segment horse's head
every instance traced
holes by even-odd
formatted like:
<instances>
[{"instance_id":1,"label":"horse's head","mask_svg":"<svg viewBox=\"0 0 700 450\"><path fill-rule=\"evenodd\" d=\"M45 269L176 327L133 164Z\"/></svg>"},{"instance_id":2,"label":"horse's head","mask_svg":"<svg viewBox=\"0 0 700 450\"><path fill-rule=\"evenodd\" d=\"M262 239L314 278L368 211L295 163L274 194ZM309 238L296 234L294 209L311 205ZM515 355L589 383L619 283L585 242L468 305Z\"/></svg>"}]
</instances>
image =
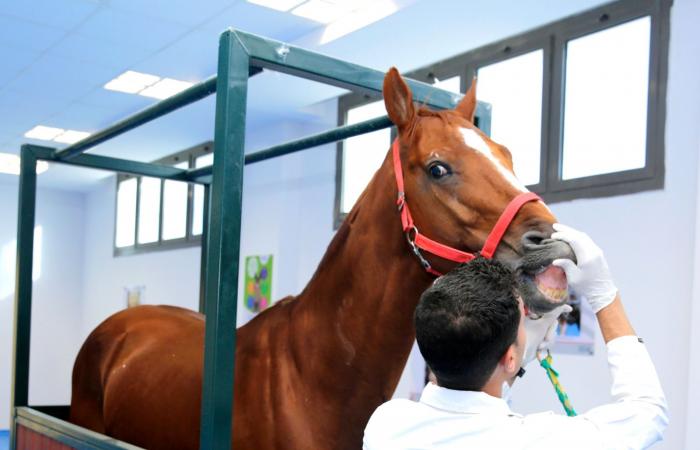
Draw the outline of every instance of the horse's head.
<instances>
[{"instance_id":1,"label":"horse's head","mask_svg":"<svg viewBox=\"0 0 700 450\"><path fill-rule=\"evenodd\" d=\"M415 223L423 235L448 246L473 253L480 251L502 213L514 198L527 191L514 175L510 151L504 146L493 141L473 124L476 106L475 82L454 110L434 111L414 106L410 89L396 69L392 68L386 75L383 88L385 104L389 117L397 127L406 196ZM529 201L519 210L496 249L494 257L507 263L516 270L521 285L520 292L529 311L540 314L551 311L567 301L568 293L565 274L560 268L550 265L554 259L563 258L576 259L571 248L562 242L550 240L555 217L542 201ZM432 265L442 272L455 264L429 256Z\"/></svg>"}]
</instances>

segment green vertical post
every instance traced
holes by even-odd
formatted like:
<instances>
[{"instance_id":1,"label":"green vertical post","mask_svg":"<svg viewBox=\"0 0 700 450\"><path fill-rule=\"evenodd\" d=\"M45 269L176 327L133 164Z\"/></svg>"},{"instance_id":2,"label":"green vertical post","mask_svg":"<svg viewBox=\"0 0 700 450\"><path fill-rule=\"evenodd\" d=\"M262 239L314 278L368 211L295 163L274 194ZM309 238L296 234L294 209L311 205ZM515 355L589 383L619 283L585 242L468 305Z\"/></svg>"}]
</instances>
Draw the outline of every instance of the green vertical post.
<instances>
[{"instance_id":1,"label":"green vertical post","mask_svg":"<svg viewBox=\"0 0 700 450\"><path fill-rule=\"evenodd\" d=\"M11 395L11 448L15 449L16 439L15 407L28 406L28 396L32 291L33 251L36 202L36 169L37 159L30 145L24 145L21 149L21 160L19 186L18 222L14 316L13 377Z\"/></svg>"},{"instance_id":2,"label":"green vertical post","mask_svg":"<svg viewBox=\"0 0 700 450\"><path fill-rule=\"evenodd\" d=\"M214 165L210 196L205 313L206 317L204 365L200 441L200 449L225 449L231 446L232 426L236 315L237 299L244 156L244 140L247 88L249 72L249 55L233 31L227 30L220 37L217 80Z\"/></svg>"}]
</instances>

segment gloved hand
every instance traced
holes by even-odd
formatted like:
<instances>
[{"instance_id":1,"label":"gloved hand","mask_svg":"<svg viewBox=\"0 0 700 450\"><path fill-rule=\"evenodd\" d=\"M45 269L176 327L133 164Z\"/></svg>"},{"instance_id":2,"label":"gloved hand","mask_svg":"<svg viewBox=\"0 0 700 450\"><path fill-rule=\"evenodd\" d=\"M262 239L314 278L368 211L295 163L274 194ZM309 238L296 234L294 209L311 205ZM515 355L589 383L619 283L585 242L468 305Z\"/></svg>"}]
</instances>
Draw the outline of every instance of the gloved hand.
<instances>
[{"instance_id":1,"label":"gloved hand","mask_svg":"<svg viewBox=\"0 0 700 450\"><path fill-rule=\"evenodd\" d=\"M552 264L561 268L565 271L568 283L578 295L586 298L592 309L596 313L613 302L617 294L618 290L614 284L606 261L602 251L587 234L561 224L553 224L554 231L550 238L561 240L569 244L575 253L577 260L577 264L568 259L556 259Z\"/></svg>"}]
</instances>

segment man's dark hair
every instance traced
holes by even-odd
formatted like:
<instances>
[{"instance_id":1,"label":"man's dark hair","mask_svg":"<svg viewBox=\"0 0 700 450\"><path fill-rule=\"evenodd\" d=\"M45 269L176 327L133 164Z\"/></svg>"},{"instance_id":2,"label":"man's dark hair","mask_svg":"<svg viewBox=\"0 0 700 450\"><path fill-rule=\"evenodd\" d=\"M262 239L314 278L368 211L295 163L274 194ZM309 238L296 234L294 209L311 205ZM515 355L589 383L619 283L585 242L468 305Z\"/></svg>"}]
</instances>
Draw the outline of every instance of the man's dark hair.
<instances>
[{"instance_id":1,"label":"man's dark hair","mask_svg":"<svg viewBox=\"0 0 700 450\"><path fill-rule=\"evenodd\" d=\"M480 257L458 267L440 278L423 293L415 312L416 337L420 350L428 365L435 374L439 385L450 389L467 390L480 390L486 383L509 346L516 341L520 318L520 313L516 292L515 276L509 268L497 261Z\"/></svg>"}]
</instances>

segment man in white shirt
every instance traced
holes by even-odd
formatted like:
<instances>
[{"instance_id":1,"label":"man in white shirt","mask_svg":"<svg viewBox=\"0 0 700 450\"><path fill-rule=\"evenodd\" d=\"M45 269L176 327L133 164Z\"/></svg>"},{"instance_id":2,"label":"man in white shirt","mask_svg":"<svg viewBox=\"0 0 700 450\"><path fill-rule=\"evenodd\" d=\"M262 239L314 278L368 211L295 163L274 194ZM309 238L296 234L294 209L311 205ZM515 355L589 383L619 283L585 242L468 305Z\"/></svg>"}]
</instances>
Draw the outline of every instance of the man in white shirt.
<instances>
[{"instance_id":1,"label":"man in white shirt","mask_svg":"<svg viewBox=\"0 0 700 450\"><path fill-rule=\"evenodd\" d=\"M523 416L513 412L501 397L504 383L512 384L521 366L526 342L523 304L515 289L515 278L511 271L499 262L480 258L461 266L438 280L422 296L415 314L416 336L420 350L437 379L437 384L429 383L425 388L419 402L398 399L387 402L376 410L365 429L364 450L409 449L645 449L660 440L668 422L666 401L653 364L641 339L637 337L624 311L619 294L613 283L603 253L587 235L557 223L552 238L566 241L576 253L577 265L569 260L557 260L552 263L565 271L571 288L587 300L596 314L607 349L612 381L611 393L614 401L572 418L548 412Z\"/></svg>"}]
</instances>

